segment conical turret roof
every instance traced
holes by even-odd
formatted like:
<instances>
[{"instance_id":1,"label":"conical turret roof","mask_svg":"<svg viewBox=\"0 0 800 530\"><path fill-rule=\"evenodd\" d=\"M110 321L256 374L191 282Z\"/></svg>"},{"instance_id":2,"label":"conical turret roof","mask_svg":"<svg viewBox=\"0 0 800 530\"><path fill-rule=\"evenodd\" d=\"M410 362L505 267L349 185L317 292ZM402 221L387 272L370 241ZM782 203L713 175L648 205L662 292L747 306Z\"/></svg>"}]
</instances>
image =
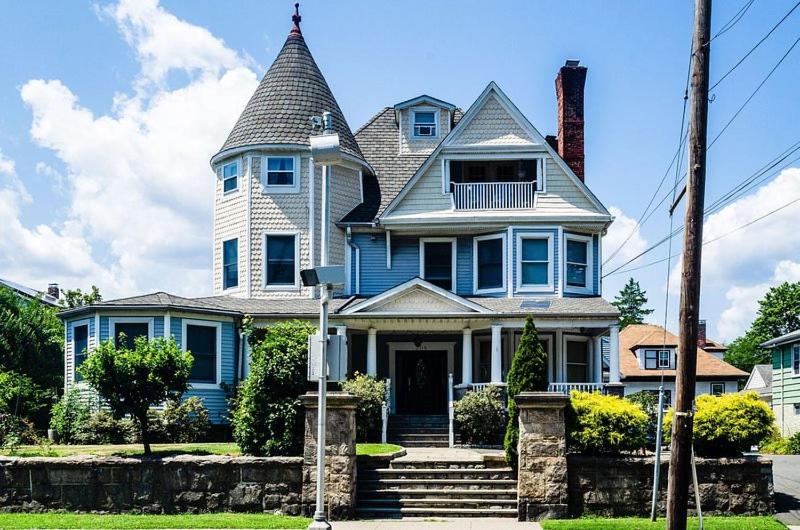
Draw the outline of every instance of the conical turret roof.
<instances>
[{"instance_id":1,"label":"conical turret roof","mask_svg":"<svg viewBox=\"0 0 800 530\"><path fill-rule=\"evenodd\" d=\"M363 161L364 157L325 79L313 58L299 28L300 17L296 10L293 19L294 25L280 52L262 80L237 121L220 151L247 146L263 144L296 144L309 145L309 135L316 134L309 119L313 116L319 116L326 111L332 112L334 131L339 134L342 151Z\"/></svg>"}]
</instances>

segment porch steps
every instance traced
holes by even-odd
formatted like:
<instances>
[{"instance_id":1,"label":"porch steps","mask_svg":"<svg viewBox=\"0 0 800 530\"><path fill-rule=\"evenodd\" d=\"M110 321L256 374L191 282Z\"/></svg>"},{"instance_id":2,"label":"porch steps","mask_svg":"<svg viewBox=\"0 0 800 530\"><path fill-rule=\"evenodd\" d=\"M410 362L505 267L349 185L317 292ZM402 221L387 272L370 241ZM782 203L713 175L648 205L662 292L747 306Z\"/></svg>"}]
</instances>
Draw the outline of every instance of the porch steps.
<instances>
[{"instance_id":1,"label":"porch steps","mask_svg":"<svg viewBox=\"0 0 800 530\"><path fill-rule=\"evenodd\" d=\"M392 415L389 419L387 437L389 442L408 447L448 447L449 426L447 415Z\"/></svg>"},{"instance_id":2,"label":"porch steps","mask_svg":"<svg viewBox=\"0 0 800 530\"><path fill-rule=\"evenodd\" d=\"M420 460L408 461L404 458L388 462L382 462L377 468L375 463L359 459L357 494L357 513L363 517L394 517L417 516L458 517L517 517L517 481L513 470L500 461L469 462Z\"/></svg>"}]
</instances>

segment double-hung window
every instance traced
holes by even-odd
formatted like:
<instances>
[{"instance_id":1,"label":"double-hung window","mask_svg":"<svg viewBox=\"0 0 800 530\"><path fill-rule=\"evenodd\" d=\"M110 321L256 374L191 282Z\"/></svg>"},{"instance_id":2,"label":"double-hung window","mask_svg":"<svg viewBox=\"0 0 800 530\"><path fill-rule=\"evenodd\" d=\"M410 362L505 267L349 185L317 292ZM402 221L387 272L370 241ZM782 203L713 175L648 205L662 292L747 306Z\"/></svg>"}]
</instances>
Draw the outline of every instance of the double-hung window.
<instances>
[{"instance_id":1,"label":"double-hung window","mask_svg":"<svg viewBox=\"0 0 800 530\"><path fill-rule=\"evenodd\" d=\"M541 237L521 236L518 240L518 282L520 290L539 290L548 288L552 286L552 271L551 262L552 250L550 237Z\"/></svg>"},{"instance_id":2,"label":"double-hung window","mask_svg":"<svg viewBox=\"0 0 800 530\"><path fill-rule=\"evenodd\" d=\"M504 265L505 247L505 238L501 235L493 235L491 236L483 236L475 238L474 249L474 267L476 272L475 283L475 293L502 292L505 286L505 269Z\"/></svg>"},{"instance_id":3,"label":"double-hung window","mask_svg":"<svg viewBox=\"0 0 800 530\"><path fill-rule=\"evenodd\" d=\"M795 375L800 375L800 344L797 344L792 347L792 373Z\"/></svg>"},{"instance_id":4,"label":"double-hung window","mask_svg":"<svg viewBox=\"0 0 800 530\"><path fill-rule=\"evenodd\" d=\"M192 353L193 362L188 381L196 386L206 384L215 385L219 383L219 365L221 323L191 320L183 320L184 349Z\"/></svg>"},{"instance_id":5,"label":"double-hung window","mask_svg":"<svg viewBox=\"0 0 800 530\"><path fill-rule=\"evenodd\" d=\"M436 111L419 111L412 111L413 115L413 136L422 138L427 137L437 137Z\"/></svg>"},{"instance_id":6,"label":"double-hung window","mask_svg":"<svg viewBox=\"0 0 800 530\"><path fill-rule=\"evenodd\" d=\"M264 281L265 287L270 288L284 289L288 287L296 287L298 283L297 263L298 259L297 234L266 234L264 241Z\"/></svg>"},{"instance_id":7,"label":"double-hung window","mask_svg":"<svg viewBox=\"0 0 800 530\"><path fill-rule=\"evenodd\" d=\"M131 350L135 349L135 340L140 337L151 338L151 318L135 318L131 317L123 320L114 320L109 323L116 348L123 348Z\"/></svg>"},{"instance_id":8,"label":"double-hung window","mask_svg":"<svg viewBox=\"0 0 800 530\"><path fill-rule=\"evenodd\" d=\"M588 289L590 280L589 267L590 243L588 239L567 237L566 242L566 286L581 289Z\"/></svg>"},{"instance_id":9,"label":"double-hung window","mask_svg":"<svg viewBox=\"0 0 800 530\"><path fill-rule=\"evenodd\" d=\"M455 278L456 274L455 260L456 256L455 243L456 239L444 238L436 238L426 239L424 238L420 240L420 267L423 279L446 290L454 291L456 286Z\"/></svg>"},{"instance_id":10,"label":"double-hung window","mask_svg":"<svg viewBox=\"0 0 800 530\"><path fill-rule=\"evenodd\" d=\"M710 385L710 393L715 396L722 396L725 392L725 382L711 382Z\"/></svg>"},{"instance_id":11,"label":"double-hung window","mask_svg":"<svg viewBox=\"0 0 800 530\"><path fill-rule=\"evenodd\" d=\"M658 364L659 368L668 368L671 366L670 353L668 350L660 350L658 353Z\"/></svg>"},{"instance_id":12,"label":"double-hung window","mask_svg":"<svg viewBox=\"0 0 800 530\"><path fill-rule=\"evenodd\" d=\"M291 156L269 156L264 158L263 163L263 180L265 188L268 192L283 193L295 193L299 191L299 180L297 177L297 161L295 157Z\"/></svg>"},{"instance_id":13,"label":"double-hung window","mask_svg":"<svg viewBox=\"0 0 800 530\"><path fill-rule=\"evenodd\" d=\"M223 242L222 261L223 289L230 289L238 286L238 239L232 239Z\"/></svg>"},{"instance_id":14,"label":"double-hung window","mask_svg":"<svg viewBox=\"0 0 800 530\"><path fill-rule=\"evenodd\" d=\"M80 381L83 379L78 370L85 360L87 356L89 331L89 327L88 324L82 324L80 325L74 325L72 332L73 334L72 341L74 364L75 381Z\"/></svg>"},{"instance_id":15,"label":"double-hung window","mask_svg":"<svg viewBox=\"0 0 800 530\"><path fill-rule=\"evenodd\" d=\"M671 358L671 350L664 350L648 349L644 351L644 368L649 370L662 369L670 369L672 365Z\"/></svg>"},{"instance_id":16,"label":"double-hung window","mask_svg":"<svg viewBox=\"0 0 800 530\"><path fill-rule=\"evenodd\" d=\"M223 166L222 173L223 193L227 193L232 192L238 189L238 162L233 162Z\"/></svg>"}]
</instances>

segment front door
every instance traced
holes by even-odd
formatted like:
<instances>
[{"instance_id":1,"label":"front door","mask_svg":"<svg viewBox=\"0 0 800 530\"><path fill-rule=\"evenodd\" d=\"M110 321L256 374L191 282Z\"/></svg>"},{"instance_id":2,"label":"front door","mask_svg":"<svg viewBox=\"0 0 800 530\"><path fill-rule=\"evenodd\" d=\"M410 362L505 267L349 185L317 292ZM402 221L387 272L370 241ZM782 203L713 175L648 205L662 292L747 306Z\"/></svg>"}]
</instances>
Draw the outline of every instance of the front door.
<instances>
[{"instance_id":1,"label":"front door","mask_svg":"<svg viewBox=\"0 0 800 530\"><path fill-rule=\"evenodd\" d=\"M425 351L412 350L408 351L398 351L396 355L397 391L397 414L446 414L447 378L446 374L447 360L447 353L443 351Z\"/></svg>"}]
</instances>

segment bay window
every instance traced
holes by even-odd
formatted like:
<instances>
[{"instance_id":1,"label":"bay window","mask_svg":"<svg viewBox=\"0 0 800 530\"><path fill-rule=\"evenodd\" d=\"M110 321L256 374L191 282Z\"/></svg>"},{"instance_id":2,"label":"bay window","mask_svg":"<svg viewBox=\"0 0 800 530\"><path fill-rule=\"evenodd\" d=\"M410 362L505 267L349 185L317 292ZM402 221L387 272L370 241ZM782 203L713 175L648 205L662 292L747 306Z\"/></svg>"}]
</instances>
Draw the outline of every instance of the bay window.
<instances>
[{"instance_id":1,"label":"bay window","mask_svg":"<svg viewBox=\"0 0 800 530\"><path fill-rule=\"evenodd\" d=\"M473 265L475 272L475 293L502 292L505 288L505 268L504 264L505 248L505 237L502 235L479 236L474 239L473 251L474 255Z\"/></svg>"},{"instance_id":2,"label":"bay window","mask_svg":"<svg viewBox=\"0 0 800 530\"><path fill-rule=\"evenodd\" d=\"M583 236L570 235L566 237L566 287L575 290L591 290L591 268L590 264L591 248L591 238Z\"/></svg>"},{"instance_id":3,"label":"bay window","mask_svg":"<svg viewBox=\"0 0 800 530\"><path fill-rule=\"evenodd\" d=\"M220 381L219 365L221 338L221 323L198 320L183 319L183 350L191 352L194 359L188 381L196 387L202 387L202 385L217 385Z\"/></svg>"},{"instance_id":4,"label":"bay window","mask_svg":"<svg viewBox=\"0 0 800 530\"><path fill-rule=\"evenodd\" d=\"M446 290L455 291L456 285L456 238L421 238L420 243L420 271L423 279Z\"/></svg>"},{"instance_id":5,"label":"bay window","mask_svg":"<svg viewBox=\"0 0 800 530\"><path fill-rule=\"evenodd\" d=\"M552 240L551 236L529 235L519 235L517 248L518 290L523 291L534 291L552 288L553 281L552 276Z\"/></svg>"}]
</instances>

